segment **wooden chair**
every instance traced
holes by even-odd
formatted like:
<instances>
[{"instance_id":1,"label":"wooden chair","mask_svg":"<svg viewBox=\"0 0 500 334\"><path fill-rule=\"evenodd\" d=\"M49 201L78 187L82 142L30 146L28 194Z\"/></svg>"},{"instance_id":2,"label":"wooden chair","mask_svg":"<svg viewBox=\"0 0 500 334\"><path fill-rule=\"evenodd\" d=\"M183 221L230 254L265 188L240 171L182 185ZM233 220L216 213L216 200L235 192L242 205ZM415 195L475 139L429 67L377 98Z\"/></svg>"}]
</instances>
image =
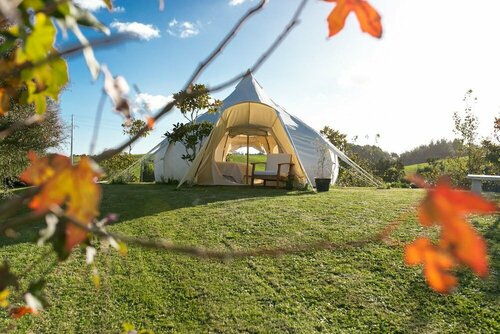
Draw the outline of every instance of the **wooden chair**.
<instances>
[{"instance_id":1,"label":"wooden chair","mask_svg":"<svg viewBox=\"0 0 500 334\"><path fill-rule=\"evenodd\" d=\"M256 162L252 163L252 168L251 185L254 186L254 179L262 179L264 182L264 186L266 185L266 181L276 181L276 188L279 188L279 181L284 181L286 182L291 175L292 167L295 165L291 162L293 157L289 154L283 153L278 154L267 154L267 162ZM265 164L266 166L264 171L256 171L255 169L257 164Z\"/></svg>"}]
</instances>

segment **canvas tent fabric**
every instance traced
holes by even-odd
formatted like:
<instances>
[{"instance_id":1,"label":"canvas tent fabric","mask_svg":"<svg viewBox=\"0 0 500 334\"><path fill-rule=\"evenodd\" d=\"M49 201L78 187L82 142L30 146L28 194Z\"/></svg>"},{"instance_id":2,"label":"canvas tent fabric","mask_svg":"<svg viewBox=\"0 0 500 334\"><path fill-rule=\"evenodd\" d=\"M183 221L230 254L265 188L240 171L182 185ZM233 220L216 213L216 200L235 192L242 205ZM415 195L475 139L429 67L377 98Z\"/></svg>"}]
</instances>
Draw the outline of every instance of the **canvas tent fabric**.
<instances>
[{"instance_id":1,"label":"canvas tent fabric","mask_svg":"<svg viewBox=\"0 0 500 334\"><path fill-rule=\"evenodd\" d=\"M180 184L185 182L193 184L208 185L240 185L241 181L223 174L221 164L225 164L227 154L239 148L249 146L266 153L287 153L292 155L294 183L303 185L308 184L314 185L314 178L318 176L330 177L333 184L337 179L339 168L339 157L353 167L360 169L360 173L364 172L339 150L308 125L288 112L269 97L251 73L248 73L223 102L219 113L201 115L196 121L209 121L215 125L209 137L205 139L202 148L198 153L195 160L190 165L180 157L185 153L183 145L178 143L174 144L170 143L166 140L161 144L155 158L155 177L156 181L180 180ZM322 173L318 169L318 149L321 145L326 148L325 163Z\"/></svg>"}]
</instances>

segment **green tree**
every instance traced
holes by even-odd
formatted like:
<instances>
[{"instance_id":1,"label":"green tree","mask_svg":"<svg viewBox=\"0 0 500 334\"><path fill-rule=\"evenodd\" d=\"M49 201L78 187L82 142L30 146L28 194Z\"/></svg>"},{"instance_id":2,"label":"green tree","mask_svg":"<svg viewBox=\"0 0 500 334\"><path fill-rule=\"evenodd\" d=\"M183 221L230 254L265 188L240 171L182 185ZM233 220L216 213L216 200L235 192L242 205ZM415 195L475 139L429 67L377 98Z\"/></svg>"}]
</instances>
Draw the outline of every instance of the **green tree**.
<instances>
[{"instance_id":1,"label":"green tree","mask_svg":"<svg viewBox=\"0 0 500 334\"><path fill-rule=\"evenodd\" d=\"M208 93L205 85L201 84L191 85L191 89L194 93L187 98L179 99L184 93L182 91L173 95L174 99L178 99L176 106L180 111L182 115L188 122L175 124L172 131L164 133L171 143L175 143L179 142L183 144L186 153L181 156L185 161L192 162L201 148L203 138L207 137L213 128L213 124L205 121L197 123L197 118L201 112L215 113L222 104L220 100L212 99Z\"/></svg>"},{"instance_id":2,"label":"green tree","mask_svg":"<svg viewBox=\"0 0 500 334\"><path fill-rule=\"evenodd\" d=\"M48 107L43 120L25 128L23 130L14 132L5 138L0 140L0 184L12 185L16 181L19 174L28 166L27 153L30 151L34 151L40 155L44 154L50 149L54 149L59 147L64 143L67 138L67 127L60 118L59 109L59 105L48 99ZM13 124L21 122L34 116L35 114L35 109L34 105L22 105L15 103L12 99L10 106L10 113L0 118L0 132L12 126Z\"/></svg>"},{"instance_id":3,"label":"green tree","mask_svg":"<svg viewBox=\"0 0 500 334\"><path fill-rule=\"evenodd\" d=\"M465 106L463 116L458 112L453 113L454 129L454 133L459 136L459 140L461 144L461 148L460 149L467 158L467 174L476 173L480 172L481 166L481 154L479 146L477 145L478 139L478 131L479 121L474 112L474 107L477 102L477 97L473 95L473 90L468 90L463 99Z\"/></svg>"},{"instance_id":4,"label":"green tree","mask_svg":"<svg viewBox=\"0 0 500 334\"><path fill-rule=\"evenodd\" d=\"M325 126L320 130L320 134L321 134L327 138L332 144L341 150L341 151L346 152L348 147L347 135L342 133L339 131L329 127L330 126Z\"/></svg>"},{"instance_id":5,"label":"green tree","mask_svg":"<svg viewBox=\"0 0 500 334\"><path fill-rule=\"evenodd\" d=\"M122 126L123 130L123 134L127 135L131 138L135 136L140 133L141 130L146 126L146 122L140 119L135 119L128 123L123 123ZM140 137L146 137L150 134L150 130L148 128L148 130L142 133ZM127 153L131 154L132 145L130 143L129 148L129 152Z\"/></svg>"}]
</instances>

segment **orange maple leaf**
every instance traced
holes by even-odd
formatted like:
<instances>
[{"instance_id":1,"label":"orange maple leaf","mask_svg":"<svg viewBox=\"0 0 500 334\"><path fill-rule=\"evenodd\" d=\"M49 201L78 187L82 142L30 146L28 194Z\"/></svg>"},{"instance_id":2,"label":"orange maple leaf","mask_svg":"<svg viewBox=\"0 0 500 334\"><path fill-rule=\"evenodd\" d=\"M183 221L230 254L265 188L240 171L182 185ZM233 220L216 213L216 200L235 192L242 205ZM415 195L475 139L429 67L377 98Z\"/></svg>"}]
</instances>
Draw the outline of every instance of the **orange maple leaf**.
<instances>
[{"instance_id":1,"label":"orange maple leaf","mask_svg":"<svg viewBox=\"0 0 500 334\"><path fill-rule=\"evenodd\" d=\"M364 0L323 0L327 2L334 2L337 4L330 14L327 19L329 27L329 38L340 32L344 28L346 19L351 12L355 13L360 25L362 31L367 33L376 38L381 38L383 29L382 30L381 17L377 11L372 7L368 1Z\"/></svg>"},{"instance_id":2,"label":"orange maple leaf","mask_svg":"<svg viewBox=\"0 0 500 334\"><path fill-rule=\"evenodd\" d=\"M0 88L0 116L3 116L7 114L9 109L10 98L9 97L5 89L4 88Z\"/></svg>"},{"instance_id":3,"label":"orange maple leaf","mask_svg":"<svg viewBox=\"0 0 500 334\"><path fill-rule=\"evenodd\" d=\"M422 202L418 210L419 220L423 226L430 226L438 223L442 228L440 242L441 246L450 250L454 256L464 264L468 266L479 276L484 277L488 275L488 266L486 254L486 245L483 239L477 234L472 226L467 222L466 215L474 213L479 214L488 214L495 213L497 209L496 205L471 192L454 189L450 186L446 180L442 179L438 183L435 188L429 188L427 195Z\"/></svg>"},{"instance_id":4,"label":"orange maple leaf","mask_svg":"<svg viewBox=\"0 0 500 334\"><path fill-rule=\"evenodd\" d=\"M494 213L498 210L495 204L471 192L453 189L445 179L441 179L434 189L428 186L417 178L413 178L417 183L427 188L427 195L422 201L418 209L419 222L424 226L440 225L441 231L438 244L433 246L428 238L419 238L405 249L405 262L409 265L414 265L420 263L424 264L424 272L431 288L439 292L449 292L456 284L456 279L445 271L460 263L470 267L479 277L486 277L488 273L487 247L483 239L467 221L467 215L472 213L483 214L489 214Z\"/></svg>"},{"instance_id":5,"label":"orange maple leaf","mask_svg":"<svg viewBox=\"0 0 500 334\"><path fill-rule=\"evenodd\" d=\"M447 253L434 246L428 238L422 237L416 240L411 244L407 245L405 249L405 262L409 265L424 264L424 273L427 281L431 288L440 293L449 293L456 285L457 281L455 277L451 274L449 272L455 265L453 258Z\"/></svg>"},{"instance_id":6,"label":"orange maple leaf","mask_svg":"<svg viewBox=\"0 0 500 334\"><path fill-rule=\"evenodd\" d=\"M148 129L152 130L154 128L155 122L154 118L152 117L147 117L147 123Z\"/></svg>"},{"instance_id":7,"label":"orange maple leaf","mask_svg":"<svg viewBox=\"0 0 500 334\"><path fill-rule=\"evenodd\" d=\"M31 164L20 176L21 180L27 183L35 185L41 188L37 195L35 195L28 206L37 212L45 213L55 206L65 206L65 213L68 217L84 224L90 224L99 213L98 209L101 198L101 189L94 181L102 174L96 164L89 157L82 157L78 165L72 166L69 158L58 154L52 154L39 159L34 152L30 152L29 157ZM69 252L74 247L86 239L87 231L72 224L67 224L65 232L66 236L64 249Z\"/></svg>"},{"instance_id":8,"label":"orange maple leaf","mask_svg":"<svg viewBox=\"0 0 500 334\"><path fill-rule=\"evenodd\" d=\"M18 319L28 314L30 314L34 313L32 308L30 307L24 306L20 306L10 310L10 316L16 319Z\"/></svg>"}]
</instances>

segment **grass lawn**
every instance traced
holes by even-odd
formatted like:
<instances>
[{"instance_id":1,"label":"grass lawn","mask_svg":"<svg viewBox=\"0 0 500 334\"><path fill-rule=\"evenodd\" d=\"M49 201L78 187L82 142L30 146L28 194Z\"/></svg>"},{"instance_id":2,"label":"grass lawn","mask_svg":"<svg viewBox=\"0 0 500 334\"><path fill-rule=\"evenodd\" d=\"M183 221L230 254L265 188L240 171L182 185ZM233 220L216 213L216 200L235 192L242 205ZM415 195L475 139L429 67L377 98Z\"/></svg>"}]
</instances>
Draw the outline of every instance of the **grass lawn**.
<instances>
[{"instance_id":1,"label":"grass lawn","mask_svg":"<svg viewBox=\"0 0 500 334\"><path fill-rule=\"evenodd\" d=\"M227 157L227 161L239 163L244 164L246 164L247 160L246 161L247 158L245 154L229 154ZM249 157L249 163L256 162L263 162L265 163L267 159L267 156L263 154L250 154ZM256 170L265 170L265 164L259 164L257 165L256 166ZM250 164L250 173L251 171L252 166Z\"/></svg>"},{"instance_id":2,"label":"grass lawn","mask_svg":"<svg viewBox=\"0 0 500 334\"><path fill-rule=\"evenodd\" d=\"M406 174L407 175L416 173L419 168L423 168L429 165L428 164L426 161L425 163L421 163L410 165L404 166L404 170Z\"/></svg>"},{"instance_id":3,"label":"grass lawn","mask_svg":"<svg viewBox=\"0 0 500 334\"><path fill-rule=\"evenodd\" d=\"M15 329L18 333L118 333L125 321L158 333L179 332L257 332L278 333L345 332L491 333L500 331L500 231L496 217L475 217L472 222L487 239L492 266L490 277L482 281L466 270L458 271L460 286L453 296L433 293L426 285L420 268L404 266L402 259L402 245L377 243L360 248L314 252L277 258L251 258L225 263L203 260L130 246L128 255L123 257L110 249L95 259L101 275L101 288L93 287L83 253L78 251L48 276L48 298L51 305L39 317L27 316L17 321ZM339 242L358 239L379 231L422 197L422 191L406 189L380 190L358 188L334 189L327 193L315 193L244 187L186 187L177 192L171 185L104 185L103 213L121 213L121 220L109 228L114 231L141 236L167 238L175 242L224 249L284 246L324 239ZM14 271L20 272L39 257L45 251L28 242L36 237L37 231L32 228L27 235L17 239L0 239L0 255L11 262ZM395 232L394 239L407 243L423 231L412 217ZM52 256L43 261L43 266L27 275L34 278L49 267L53 260ZM0 332L12 324L4 311L0 311Z\"/></svg>"}]
</instances>

